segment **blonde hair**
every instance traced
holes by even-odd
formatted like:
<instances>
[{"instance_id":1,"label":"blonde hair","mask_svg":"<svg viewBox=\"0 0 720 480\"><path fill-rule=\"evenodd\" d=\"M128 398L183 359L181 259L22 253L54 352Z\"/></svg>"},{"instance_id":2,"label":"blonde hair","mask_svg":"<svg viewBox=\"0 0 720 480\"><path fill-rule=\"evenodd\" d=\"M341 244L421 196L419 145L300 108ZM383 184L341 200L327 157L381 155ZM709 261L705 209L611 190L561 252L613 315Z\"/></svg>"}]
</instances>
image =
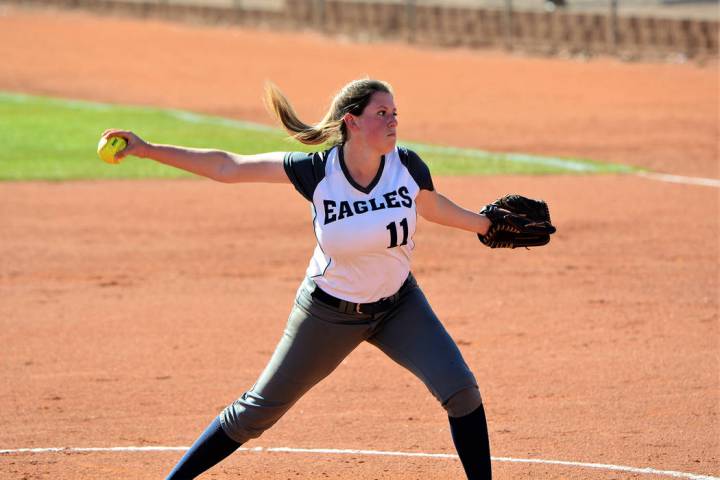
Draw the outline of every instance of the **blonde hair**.
<instances>
[{"instance_id":1,"label":"blonde hair","mask_svg":"<svg viewBox=\"0 0 720 480\"><path fill-rule=\"evenodd\" d=\"M267 107L279 120L291 136L304 144L313 145L328 143L332 145L343 143L347 140L347 130L343 118L348 112L354 115L360 115L369 103L373 94L377 92L393 93L392 88L387 82L367 78L352 81L346 85L334 96L329 109L321 121L313 126L309 125L300 120L290 102L275 84L266 82L264 99Z\"/></svg>"}]
</instances>

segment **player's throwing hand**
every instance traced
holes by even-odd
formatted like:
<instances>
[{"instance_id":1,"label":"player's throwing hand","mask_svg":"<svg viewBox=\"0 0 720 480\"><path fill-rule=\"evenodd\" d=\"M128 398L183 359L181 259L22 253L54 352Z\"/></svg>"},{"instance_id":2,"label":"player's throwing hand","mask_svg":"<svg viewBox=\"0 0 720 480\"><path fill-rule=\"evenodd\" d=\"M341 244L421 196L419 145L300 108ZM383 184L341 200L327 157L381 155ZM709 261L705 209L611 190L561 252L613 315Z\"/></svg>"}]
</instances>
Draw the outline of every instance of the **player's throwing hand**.
<instances>
[{"instance_id":1,"label":"player's throwing hand","mask_svg":"<svg viewBox=\"0 0 720 480\"><path fill-rule=\"evenodd\" d=\"M126 147L115 154L116 163L118 163L127 156L131 155L142 158L146 156L146 152L148 144L137 135L131 131L112 129L110 129L103 131L102 138L109 139L116 137L122 137L128 145Z\"/></svg>"}]
</instances>

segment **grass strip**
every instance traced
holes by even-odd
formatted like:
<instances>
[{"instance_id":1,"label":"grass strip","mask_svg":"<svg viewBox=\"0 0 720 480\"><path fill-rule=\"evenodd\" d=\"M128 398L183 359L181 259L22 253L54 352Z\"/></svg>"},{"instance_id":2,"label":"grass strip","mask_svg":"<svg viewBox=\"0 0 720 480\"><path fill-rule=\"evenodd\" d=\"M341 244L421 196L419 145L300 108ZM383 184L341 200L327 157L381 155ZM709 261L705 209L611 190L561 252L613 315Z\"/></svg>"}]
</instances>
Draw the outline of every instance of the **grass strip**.
<instances>
[{"instance_id":1,"label":"grass strip","mask_svg":"<svg viewBox=\"0 0 720 480\"><path fill-rule=\"evenodd\" d=\"M322 147L305 146L289 138L283 130L252 123L176 110L131 106L122 106L91 102L50 98L0 92L0 181L105 179L188 178L191 174L150 161L128 159L119 167L105 164L97 158L95 150L101 133L109 127L133 130L145 138L157 143L175 144L200 148L215 148L248 154L272 151L312 151ZM473 175L589 173L625 173L635 171L632 167L580 159L546 157L512 153L500 153L469 149L437 146L411 142L399 142L420 153L435 175Z\"/></svg>"}]
</instances>

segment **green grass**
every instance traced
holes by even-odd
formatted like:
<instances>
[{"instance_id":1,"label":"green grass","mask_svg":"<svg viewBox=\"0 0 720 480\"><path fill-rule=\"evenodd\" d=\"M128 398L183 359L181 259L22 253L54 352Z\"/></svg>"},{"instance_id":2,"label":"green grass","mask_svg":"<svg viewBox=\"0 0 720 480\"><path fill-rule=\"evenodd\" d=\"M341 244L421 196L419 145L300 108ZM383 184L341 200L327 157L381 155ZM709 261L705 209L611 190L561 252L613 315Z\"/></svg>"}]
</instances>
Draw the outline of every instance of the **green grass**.
<instances>
[{"instance_id":1,"label":"green grass","mask_svg":"<svg viewBox=\"0 0 720 480\"><path fill-rule=\"evenodd\" d=\"M249 154L270 151L311 151L318 148L305 146L291 139L281 130L243 122L173 110L122 106L0 93L0 180L44 180L170 178L192 177L187 173L146 160L128 158L119 166L108 165L99 160L95 151L101 133L107 128L130 129L154 143L176 144L193 147L214 148ZM611 173L632 171L631 167L576 159L563 159L433 146L416 143L400 142L418 152L436 175L585 173Z\"/></svg>"}]
</instances>

